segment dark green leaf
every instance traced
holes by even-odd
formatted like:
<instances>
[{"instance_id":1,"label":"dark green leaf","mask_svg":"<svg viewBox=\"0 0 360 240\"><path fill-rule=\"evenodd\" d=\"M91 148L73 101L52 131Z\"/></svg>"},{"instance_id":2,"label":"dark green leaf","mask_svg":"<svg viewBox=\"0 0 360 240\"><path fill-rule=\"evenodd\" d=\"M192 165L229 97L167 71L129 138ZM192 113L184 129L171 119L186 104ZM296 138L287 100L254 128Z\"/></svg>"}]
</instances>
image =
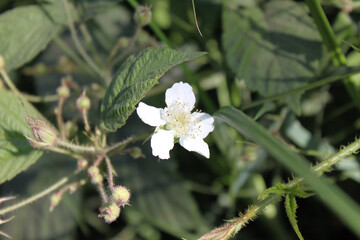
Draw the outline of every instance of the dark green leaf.
<instances>
[{"instance_id":1,"label":"dark green leaf","mask_svg":"<svg viewBox=\"0 0 360 240\"><path fill-rule=\"evenodd\" d=\"M242 8L232 7L225 5L223 26L224 30L223 37L223 44L228 64L238 77L245 80L250 89L257 91L264 96L271 96L291 90L307 84L308 80L312 78L319 64L319 60L322 54L322 47L319 34L308 13L302 5L296 2L287 0L278 0L276 1L266 1L261 7L255 6ZM300 95L287 98L287 103L295 110L299 112L299 103Z\"/></svg>"},{"instance_id":2,"label":"dark green leaf","mask_svg":"<svg viewBox=\"0 0 360 240\"><path fill-rule=\"evenodd\" d=\"M232 126L242 134L258 144L268 151L277 161L298 175L301 176L318 195L325 204L329 207L341 218L346 222L348 227L352 229L354 233L360 236L360 229L358 226L358 222L360 222L360 206L339 188L335 185L331 184L327 178L318 176L310 170L310 164L304 159L296 154L272 135L263 127L259 124L240 111L232 107L225 107L216 113L215 117L219 120L223 121Z\"/></svg>"},{"instance_id":3,"label":"dark green leaf","mask_svg":"<svg viewBox=\"0 0 360 240\"><path fill-rule=\"evenodd\" d=\"M31 60L41 51L45 48L52 38L56 36L62 24L66 22L66 15L63 8L62 1L56 0L50 0L43 4L20 7L8 11L0 15L0 54L4 57L6 64L6 68L8 71L19 67Z\"/></svg>"},{"instance_id":4,"label":"dark green leaf","mask_svg":"<svg viewBox=\"0 0 360 240\"><path fill-rule=\"evenodd\" d=\"M150 90L154 85L158 83L158 79L167 71L173 67L185 61L188 61L204 54L203 52L198 52L184 53L176 50L165 48L149 48L141 52L135 56L131 56L125 61L112 81L106 92L101 108L102 127L108 131L115 131L119 128L124 125L127 119L135 109L135 107L144 96L146 92Z\"/></svg>"},{"instance_id":5,"label":"dark green leaf","mask_svg":"<svg viewBox=\"0 0 360 240\"><path fill-rule=\"evenodd\" d=\"M26 170L31 165L35 163L42 154L42 151L36 150L31 146L23 135L32 136L32 132L28 126L25 117L24 109L16 96L10 92L4 90L0 90L0 164L0 183L9 180L22 171ZM36 116L35 110L29 105L25 104L25 108L28 114L34 117Z\"/></svg>"},{"instance_id":6,"label":"dark green leaf","mask_svg":"<svg viewBox=\"0 0 360 240\"><path fill-rule=\"evenodd\" d=\"M298 207L296 202L296 198L292 194L288 194L286 197L285 201L284 203L286 212L289 220L293 228L297 235L300 240L304 240L298 226L296 218L296 210Z\"/></svg>"}]
</instances>

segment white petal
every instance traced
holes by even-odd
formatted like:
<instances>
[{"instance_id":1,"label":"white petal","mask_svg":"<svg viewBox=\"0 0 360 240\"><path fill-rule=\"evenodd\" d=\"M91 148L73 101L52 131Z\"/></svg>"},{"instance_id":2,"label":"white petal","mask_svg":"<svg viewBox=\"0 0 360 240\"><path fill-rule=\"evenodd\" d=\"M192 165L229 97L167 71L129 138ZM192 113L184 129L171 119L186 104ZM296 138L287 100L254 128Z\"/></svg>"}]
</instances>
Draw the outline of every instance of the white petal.
<instances>
[{"instance_id":1,"label":"white petal","mask_svg":"<svg viewBox=\"0 0 360 240\"><path fill-rule=\"evenodd\" d=\"M165 101L168 107L169 107L175 102L181 103L186 105L185 109L189 112L194 108L196 100L191 86L187 83L179 82L180 83L175 83L171 88L167 89L166 93L165 94Z\"/></svg>"},{"instance_id":2,"label":"white petal","mask_svg":"<svg viewBox=\"0 0 360 240\"><path fill-rule=\"evenodd\" d=\"M155 126L153 127L160 126L166 124L166 123L161 117L162 108L156 108L148 105L144 103L140 102L136 110L138 115L143 122L151 126Z\"/></svg>"},{"instance_id":3,"label":"white petal","mask_svg":"<svg viewBox=\"0 0 360 240\"><path fill-rule=\"evenodd\" d=\"M180 139L180 145L182 146L189 151L194 151L202 155L207 158L211 157L210 156L210 152L207 143L200 138L182 137Z\"/></svg>"},{"instance_id":4,"label":"white petal","mask_svg":"<svg viewBox=\"0 0 360 240\"><path fill-rule=\"evenodd\" d=\"M197 119L197 123L192 127L193 135L203 138L205 138L208 134L214 130L214 124L213 126L214 121L214 118L210 115L206 113L195 112L191 114L191 117L193 117Z\"/></svg>"},{"instance_id":5,"label":"white petal","mask_svg":"<svg viewBox=\"0 0 360 240\"><path fill-rule=\"evenodd\" d=\"M170 157L169 151L174 147L174 136L173 132L164 130L160 130L152 136L151 141L152 153L154 156L158 156L161 159L169 159Z\"/></svg>"}]
</instances>

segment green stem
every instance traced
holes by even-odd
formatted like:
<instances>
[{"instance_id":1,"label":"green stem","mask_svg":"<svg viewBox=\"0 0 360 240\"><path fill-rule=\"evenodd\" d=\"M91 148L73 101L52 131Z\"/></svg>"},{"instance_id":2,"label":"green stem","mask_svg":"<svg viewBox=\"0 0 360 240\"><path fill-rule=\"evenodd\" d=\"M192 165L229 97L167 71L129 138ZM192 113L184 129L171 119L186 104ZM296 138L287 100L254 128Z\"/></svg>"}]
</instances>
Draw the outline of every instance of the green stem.
<instances>
[{"instance_id":1,"label":"green stem","mask_svg":"<svg viewBox=\"0 0 360 240\"><path fill-rule=\"evenodd\" d=\"M61 179L57 182L44 190L41 192L31 197L13 205L6 208L0 210L0 215L4 215L7 213L11 212L27 205L49 194L55 190L62 186L68 182L70 178L78 173L78 171L75 171L75 172Z\"/></svg>"},{"instance_id":2,"label":"green stem","mask_svg":"<svg viewBox=\"0 0 360 240\"><path fill-rule=\"evenodd\" d=\"M113 167L110 160L108 156L104 155L107 171L107 174L108 186L111 191L111 193L114 189L113 171Z\"/></svg>"},{"instance_id":3,"label":"green stem","mask_svg":"<svg viewBox=\"0 0 360 240\"><path fill-rule=\"evenodd\" d=\"M224 240L228 239L242 229L249 221L254 219L258 215L259 215L264 208L270 204L272 204L280 200L283 194L270 194L257 201L247 209L245 213L239 217L220 227L215 229L199 238L199 240L206 240L219 239ZM340 161L345 158L353 154L357 153L360 149L360 140L356 140L356 141L346 147L342 148L340 151L323 161L313 167L312 166L312 170L320 176L325 172L331 171L333 166ZM304 184L304 178L297 178L286 183L286 187L292 187L297 186L302 187Z\"/></svg>"},{"instance_id":4,"label":"green stem","mask_svg":"<svg viewBox=\"0 0 360 240\"><path fill-rule=\"evenodd\" d=\"M57 145L60 146L67 148L76 152L82 152L93 153L97 153L97 151L95 147L93 146L86 146L78 145L59 139L57 141Z\"/></svg>"},{"instance_id":5,"label":"green stem","mask_svg":"<svg viewBox=\"0 0 360 240\"><path fill-rule=\"evenodd\" d=\"M360 72L360 66L356 66L358 67L347 67L345 68L341 67L334 71L336 72L340 72L340 73L336 73L333 75L306 85L274 96L267 97L243 106L241 109L244 110L252 108L263 104L269 102L279 100L283 98L297 94L300 94L312 89L337 81L349 76ZM346 73L341 73L341 72L345 72Z\"/></svg>"},{"instance_id":6,"label":"green stem","mask_svg":"<svg viewBox=\"0 0 360 240\"><path fill-rule=\"evenodd\" d=\"M129 144L133 142L140 141L138 140L143 140L148 138L152 135L150 134L146 134L140 136L130 137L109 147L103 152L109 156L110 156L114 155L120 152Z\"/></svg>"},{"instance_id":7,"label":"green stem","mask_svg":"<svg viewBox=\"0 0 360 240\"><path fill-rule=\"evenodd\" d=\"M101 59L93 43L93 39L85 23L81 23L79 27L82 34L83 35L86 42L94 58L98 65L103 66L102 63Z\"/></svg>"},{"instance_id":8,"label":"green stem","mask_svg":"<svg viewBox=\"0 0 360 240\"><path fill-rule=\"evenodd\" d=\"M324 42L324 43L330 54L331 59L335 67L343 66L347 66L346 58L341 49L339 44L329 22L322 8L319 0L306 0L306 3L310 10L312 16L318 28L320 34ZM353 78L349 77L343 80L343 81L348 92L359 108L360 108L360 94L356 85Z\"/></svg>"},{"instance_id":9,"label":"green stem","mask_svg":"<svg viewBox=\"0 0 360 240\"><path fill-rule=\"evenodd\" d=\"M216 109L215 105L209 95L200 87L199 83L200 82L196 80L196 78L193 72L188 68L186 64L183 63L180 65L190 83L196 87L199 93L200 97L203 101L209 112L213 112L217 110ZM158 38L162 41L170 48L174 48L174 46L163 32L156 23L155 21L151 21L149 25L152 30ZM127 0L132 7L136 9L140 4L135 0Z\"/></svg>"},{"instance_id":10,"label":"green stem","mask_svg":"<svg viewBox=\"0 0 360 240\"><path fill-rule=\"evenodd\" d=\"M23 93L22 94L24 97L25 98L30 102L40 103L41 102L54 102L58 101L59 98L58 95L54 95L40 96L31 95Z\"/></svg>"}]
</instances>

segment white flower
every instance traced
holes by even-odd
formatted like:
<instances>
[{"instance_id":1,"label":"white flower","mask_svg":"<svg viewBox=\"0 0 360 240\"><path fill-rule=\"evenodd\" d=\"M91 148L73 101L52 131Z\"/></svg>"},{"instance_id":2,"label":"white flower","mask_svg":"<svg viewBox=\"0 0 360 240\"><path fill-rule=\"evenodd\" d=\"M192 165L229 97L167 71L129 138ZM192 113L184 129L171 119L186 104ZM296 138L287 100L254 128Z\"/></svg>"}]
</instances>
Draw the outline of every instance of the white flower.
<instances>
[{"instance_id":1,"label":"white flower","mask_svg":"<svg viewBox=\"0 0 360 240\"><path fill-rule=\"evenodd\" d=\"M202 140L211 132L214 130L213 121L214 123L214 118L208 114L200 112L195 112L191 113L194 107L196 99L191 86L187 83L179 82L181 83L176 83L165 92L165 101L167 106L163 109L150 106L144 103L140 102L137 108L137 113L141 120L147 124L156 127L155 132L151 139L152 152L154 156L157 156L161 159L169 159L170 157L169 151L173 148L175 142L179 142L181 146L190 151L194 151L208 158L210 155L208 144Z\"/></svg>"}]
</instances>

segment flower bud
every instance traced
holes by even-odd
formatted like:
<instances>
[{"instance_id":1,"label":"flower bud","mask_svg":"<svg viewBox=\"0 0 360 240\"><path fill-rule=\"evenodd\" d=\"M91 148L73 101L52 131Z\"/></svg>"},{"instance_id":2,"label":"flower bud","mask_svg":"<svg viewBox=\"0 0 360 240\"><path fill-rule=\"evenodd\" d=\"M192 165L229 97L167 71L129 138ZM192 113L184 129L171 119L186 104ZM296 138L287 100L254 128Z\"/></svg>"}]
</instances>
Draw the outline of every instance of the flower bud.
<instances>
[{"instance_id":1,"label":"flower bud","mask_svg":"<svg viewBox=\"0 0 360 240\"><path fill-rule=\"evenodd\" d=\"M130 153L131 157L135 158L134 159L142 158L144 157L144 153L143 155L141 148L137 147L134 147L130 149Z\"/></svg>"},{"instance_id":2,"label":"flower bud","mask_svg":"<svg viewBox=\"0 0 360 240\"><path fill-rule=\"evenodd\" d=\"M62 81L61 87L60 85L56 90L57 94L60 98L64 98L64 99L69 97L70 95L70 90L65 81Z\"/></svg>"},{"instance_id":3,"label":"flower bud","mask_svg":"<svg viewBox=\"0 0 360 240\"><path fill-rule=\"evenodd\" d=\"M117 204L120 206L122 206L129 205L129 201L131 196L129 189L123 186L119 186L115 187L112 193L111 199Z\"/></svg>"},{"instance_id":4,"label":"flower bud","mask_svg":"<svg viewBox=\"0 0 360 240\"><path fill-rule=\"evenodd\" d=\"M63 190L59 190L61 191L55 192L55 193L51 195L50 200L50 206L49 211L52 212L56 206L58 206L61 201L62 200L64 191Z\"/></svg>"},{"instance_id":5,"label":"flower bud","mask_svg":"<svg viewBox=\"0 0 360 240\"><path fill-rule=\"evenodd\" d=\"M88 165L88 159L82 158L84 159L79 159L77 163L77 169L81 171L86 169L86 168Z\"/></svg>"},{"instance_id":6,"label":"flower bud","mask_svg":"<svg viewBox=\"0 0 360 240\"><path fill-rule=\"evenodd\" d=\"M28 122L28 126L30 127L35 138L35 140L32 139L26 136L25 136L29 141L32 146L36 148L45 148L50 147L55 145L57 140L57 134L54 128L47 123L47 122L37 119L32 118L28 115L26 113L26 117Z\"/></svg>"},{"instance_id":7,"label":"flower bud","mask_svg":"<svg viewBox=\"0 0 360 240\"><path fill-rule=\"evenodd\" d=\"M119 39L117 43L117 47L121 49L121 48L125 48L129 46L130 42L130 39L127 37L123 37L119 38Z\"/></svg>"},{"instance_id":8,"label":"flower bud","mask_svg":"<svg viewBox=\"0 0 360 240\"><path fill-rule=\"evenodd\" d=\"M85 110L86 110L90 109L91 103L90 99L86 96L85 89L83 92L76 101L76 106L80 111Z\"/></svg>"},{"instance_id":9,"label":"flower bud","mask_svg":"<svg viewBox=\"0 0 360 240\"><path fill-rule=\"evenodd\" d=\"M115 204L117 203L112 202L107 204L101 208L100 207L100 212L99 216L100 218L104 218L105 222L108 223L108 224L113 222L119 217L120 213L120 207Z\"/></svg>"},{"instance_id":10,"label":"flower bud","mask_svg":"<svg viewBox=\"0 0 360 240\"><path fill-rule=\"evenodd\" d=\"M69 121L67 121L65 124L65 129L66 137L69 138L75 135L78 130L77 124L76 126L73 122Z\"/></svg>"},{"instance_id":11,"label":"flower bud","mask_svg":"<svg viewBox=\"0 0 360 240\"><path fill-rule=\"evenodd\" d=\"M143 27L149 24L150 24L152 17L151 9L148 7L143 6L139 6L136 10L134 15L134 19L137 24L141 27Z\"/></svg>"},{"instance_id":12,"label":"flower bud","mask_svg":"<svg viewBox=\"0 0 360 240\"><path fill-rule=\"evenodd\" d=\"M100 173L100 171L98 167L94 166L93 166L88 169L88 174L91 180L91 183L95 184L93 185L98 185L102 186L103 184L103 177Z\"/></svg>"},{"instance_id":13,"label":"flower bud","mask_svg":"<svg viewBox=\"0 0 360 240\"><path fill-rule=\"evenodd\" d=\"M1 54L0 56L0 69L4 69L5 67L5 60Z\"/></svg>"}]
</instances>

